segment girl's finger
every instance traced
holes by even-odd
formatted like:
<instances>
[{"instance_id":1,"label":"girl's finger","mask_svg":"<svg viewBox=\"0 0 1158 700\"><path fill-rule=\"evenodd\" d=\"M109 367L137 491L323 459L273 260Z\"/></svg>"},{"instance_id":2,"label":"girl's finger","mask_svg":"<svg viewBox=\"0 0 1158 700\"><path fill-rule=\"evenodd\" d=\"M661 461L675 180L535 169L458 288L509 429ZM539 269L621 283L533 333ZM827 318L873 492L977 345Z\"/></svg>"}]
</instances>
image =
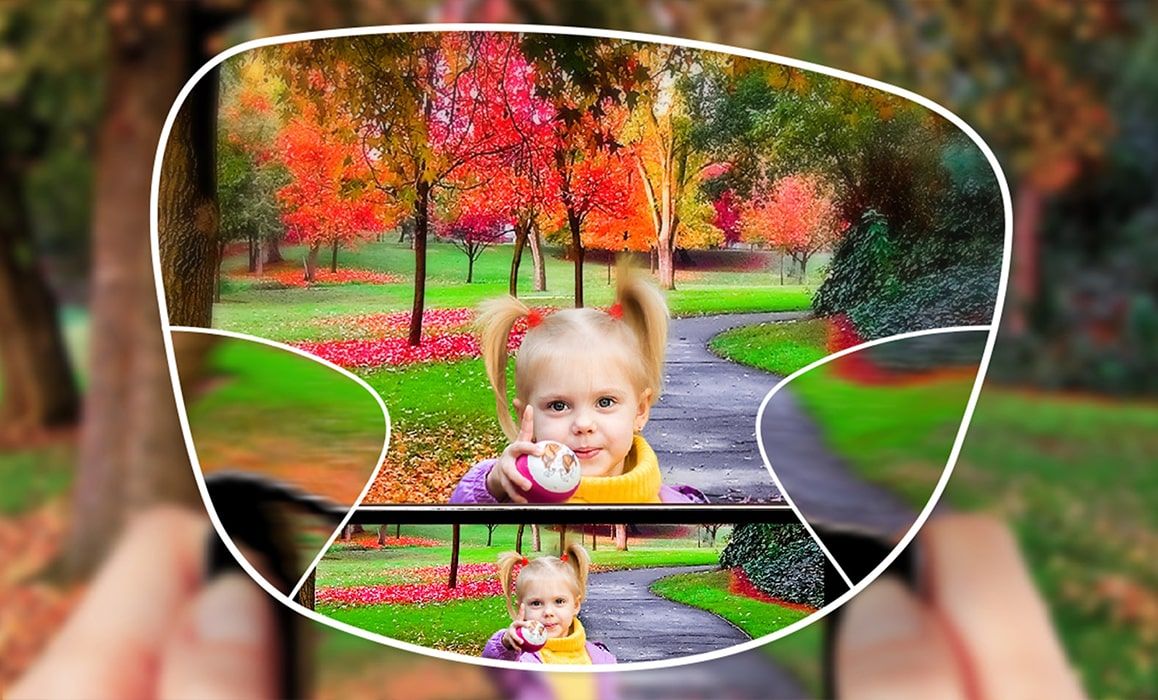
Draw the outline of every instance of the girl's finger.
<instances>
[{"instance_id":1,"label":"girl's finger","mask_svg":"<svg viewBox=\"0 0 1158 700\"><path fill-rule=\"evenodd\" d=\"M533 406L527 405L523 413L520 427L519 440L529 442L533 440L534 431L533 430Z\"/></svg>"},{"instance_id":2,"label":"girl's finger","mask_svg":"<svg viewBox=\"0 0 1158 700\"><path fill-rule=\"evenodd\" d=\"M525 620L525 603L521 603L519 608L519 612L517 620L521 622Z\"/></svg>"}]
</instances>

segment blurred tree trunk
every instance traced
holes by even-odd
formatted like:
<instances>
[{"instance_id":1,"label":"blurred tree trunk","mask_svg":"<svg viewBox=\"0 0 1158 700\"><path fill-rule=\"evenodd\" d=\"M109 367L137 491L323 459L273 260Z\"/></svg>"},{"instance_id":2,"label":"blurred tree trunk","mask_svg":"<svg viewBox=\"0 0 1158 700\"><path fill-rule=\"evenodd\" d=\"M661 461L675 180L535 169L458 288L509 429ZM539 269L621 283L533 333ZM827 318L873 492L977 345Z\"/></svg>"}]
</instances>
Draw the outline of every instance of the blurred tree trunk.
<instances>
[{"instance_id":1,"label":"blurred tree trunk","mask_svg":"<svg viewBox=\"0 0 1158 700\"><path fill-rule=\"evenodd\" d=\"M522 554L522 549L523 537L526 525L524 524L519 524L516 535L516 539L515 548L517 553Z\"/></svg>"},{"instance_id":2,"label":"blurred tree trunk","mask_svg":"<svg viewBox=\"0 0 1158 700\"><path fill-rule=\"evenodd\" d=\"M201 12L199 5L117 0L105 12L110 29L105 108L98 135L92 239L93 263L91 306L90 376L73 498L71 526L63 559L69 575L86 575L102 560L128 516L160 501L201 505L176 411L154 282L150 240L150 184L156 148L168 110L188 76L203 62L208 33L221 18ZM210 150L200 150L204 139L212 140L212 114L197 110L216 109L204 91L176 118L166 150L160 194L159 227L163 238L200 235L210 240L191 240L192 250L161 256L165 264L176 265L193 259L195 266L165 297L187 298L169 308L173 322L208 326L216 248L216 201L205 198L214 167Z\"/></svg>"},{"instance_id":3,"label":"blurred tree trunk","mask_svg":"<svg viewBox=\"0 0 1158 700\"><path fill-rule=\"evenodd\" d=\"M267 255L265 261L266 264L275 264L283 261L284 259L280 250L280 240L276 237L268 239Z\"/></svg>"},{"instance_id":4,"label":"blurred tree trunk","mask_svg":"<svg viewBox=\"0 0 1158 700\"><path fill-rule=\"evenodd\" d=\"M23 440L44 429L75 424L79 417L80 401L59 325L56 299L38 267L21 185L23 177L5 162L4 176L0 183L0 371L0 439Z\"/></svg>"},{"instance_id":5,"label":"blurred tree trunk","mask_svg":"<svg viewBox=\"0 0 1158 700\"><path fill-rule=\"evenodd\" d=\"M296 598L297 602L307 609L311 610L315 610L316 573L316 569L312 569L297 592Z\"/></svg>"}]
</instances>

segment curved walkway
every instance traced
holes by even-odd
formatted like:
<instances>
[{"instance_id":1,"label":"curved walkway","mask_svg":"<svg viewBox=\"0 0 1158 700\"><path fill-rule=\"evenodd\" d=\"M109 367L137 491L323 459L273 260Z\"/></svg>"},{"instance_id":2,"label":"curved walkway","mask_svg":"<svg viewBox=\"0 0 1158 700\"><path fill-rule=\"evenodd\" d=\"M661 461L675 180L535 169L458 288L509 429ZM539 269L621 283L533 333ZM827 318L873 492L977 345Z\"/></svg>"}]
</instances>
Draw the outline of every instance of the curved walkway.
<instances>
[{"instance_id":1,"label":"curved walkway","mask_svg":"<svg viewBox=\"0 0 1158 700\"><path fill-rule=\"evenodd\" d=\"M605 643L620 662L661 660L720 650L750 640L748 635L727 621L709 612L671 601L651 593L648 587L658 579L675 574L711 570L713 565L638 569L591 574L589 587L598 593L583 604L580 616L590 639ZM715 697L747 698L802 697L804 693L797 682L758 649L709 661L652 671L636 671L616 674L616 684L625 697L652 697L669 699Z\"/></svg>"},{"instance_id":2,"label":"curved walkway","mask_svg":"<svg viewBox=\"0 0 1158 700\"><path fill-rule=\"evenodd\" d=\"M779 492L762 463L755 436L756 415L761 401L780 378L759 370L726 361L707 350L711 337L731 328L771 321L787 321L807 317L807 312L774 312L749 314L731 314L673 319L670 326L663 392L653 408L644 435L657 454L665 483L690 485L702 490L713 503L782 502Z\"/></svg>"},{"instance_id":3,"label":"curved walkway","mask_svg":"<svg viewBox=\"0 0 1158 700\"><path fill-rule=\"evenodd\" d=\"M661 400L654 406L644 434L657 453L666 483L695 485L715 503L773 502L783 499L762 461L756 439L756 416L763 399L782 377L725 360L707 350L711 337L731 328L773 321L789 321L808 317L806 312L749 313L673 319L670 330L665 385ZM848 528L886 535L912 524L915 514L892 493L856 478L842 459L827 447L817 425L801 408L789 390L781 390L767 406L759 429L777 475L810 523L820 522L839 528Z\"/></svg>"}]
</instances>

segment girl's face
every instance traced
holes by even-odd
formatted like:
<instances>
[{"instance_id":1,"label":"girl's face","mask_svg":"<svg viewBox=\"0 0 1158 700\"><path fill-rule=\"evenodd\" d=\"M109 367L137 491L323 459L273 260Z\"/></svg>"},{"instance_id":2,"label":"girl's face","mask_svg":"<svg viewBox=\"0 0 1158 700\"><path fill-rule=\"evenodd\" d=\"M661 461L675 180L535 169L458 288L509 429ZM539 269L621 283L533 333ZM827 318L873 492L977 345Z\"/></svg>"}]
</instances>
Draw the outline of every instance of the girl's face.
<instances>
[{"instance_id":1,"label":"girl's face","mask_svg":"<svg viewBox=\"0 0 1158 700\"><path fill-rule=\"evenodd\" d=\"M548 638L560 638L570 634L573 621L580 609L580 605L567 579L560 577L539 578L527 584L520 602L525 620L541 622L547 630Z\"/></svg>"},{"instance_id":2,"label":"girl's face","mask_svg":"<svg viewBox=\"0 0 1158 700\"><path fill-rule=\"evenodd\" d=\"M565 444L579 457L583 477L619 476L624 473L624 461L632 446L634 433L642 429L648 418L650 391L638 392L618 359L596 351L577 358L572 356L556 360L538 376L528 396L528 401L533 408L534 437L537 441L552 440ZM520 414L524 409L523 403L516 400L515 404Z\"/></svg>"}]
</instances>

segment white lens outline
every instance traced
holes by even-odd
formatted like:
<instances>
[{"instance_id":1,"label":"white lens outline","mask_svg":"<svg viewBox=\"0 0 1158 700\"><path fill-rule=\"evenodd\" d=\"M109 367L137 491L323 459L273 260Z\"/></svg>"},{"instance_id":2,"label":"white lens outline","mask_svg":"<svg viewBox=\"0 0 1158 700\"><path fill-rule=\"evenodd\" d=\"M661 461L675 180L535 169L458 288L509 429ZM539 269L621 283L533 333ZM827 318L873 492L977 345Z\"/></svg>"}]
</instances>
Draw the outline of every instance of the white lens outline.
<instances>
[{"instance_id":1,"label":"white lens outline","mask_svg":"<svg viewBox=\"0 0 1158 700\"><path fill-rule=\"evenodd\" d=\"M915 536L939 499L963 444L990 362L1003 309L1008 282L1012 244L1012 205L1008 181L990 146L964 120L940 104L918 94L881 81L821 65L777 55L713 43L646 33L561 26L491 23L434 23L426 24L384 25L295 33L252 40L227 49L208 61L190 77L174 101L161 133L154 162L150 201L151 242L161 324L178 410L198 485L214 526L250 576L270 595L312 620L371 641L428 656L484 666L536 671L596 673L667 668L719 658L760 647L817 621L868 586ZM179 110L196 83L212 69L229 58L254 48L321 39L382 34L431 33L438 32L496 32L601 37L631 41L674 45L760 60L836 77L908 99L946 118L977 144L993 170L1001 192L1004 218L1004 241L1000 279L991 323L987 326L955 327L962 330L985 331L989 334L973 388L946 468L931 498L901 542L875 570L839 598L804 619L768 635L719 650L674 659L578 667L553 664L525 664L466 656L403 642L348 625L308 609L277 591L247 562L227 536L208 501L206 487L193 448L178 379L171 335L173 329L215 332L211 330L169 325L159 253L159 187L164 149ZM829 357L834 358L874 344L953 329L932 329L875 340ZM783 380L781 384L830 358L825 358ZM274 342L236 334L270 344Z\"/></svg>"}]
</instances>

